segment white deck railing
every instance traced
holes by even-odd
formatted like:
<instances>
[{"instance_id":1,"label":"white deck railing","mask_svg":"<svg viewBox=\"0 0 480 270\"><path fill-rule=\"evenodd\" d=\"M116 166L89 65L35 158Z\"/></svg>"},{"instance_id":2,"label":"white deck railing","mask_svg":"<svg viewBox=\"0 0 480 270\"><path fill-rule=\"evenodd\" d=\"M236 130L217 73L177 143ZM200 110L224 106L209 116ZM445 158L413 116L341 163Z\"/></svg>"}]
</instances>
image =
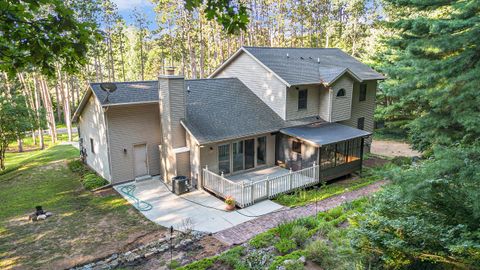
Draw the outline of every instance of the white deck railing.
<instances>
[{"instance_id":1,"label":"white deck railing","mask_svg":"<svg viewBox=\"0 0 480 270\"><path fill-rule=\"evenodd\" d=\"M243 207L251 205L256 202L274 197L283 193L286 193L298 188L302 188L314 185L319 183L319 166L314 163L312 167L296 171L291 171L283 175L277 176L270 178L267 176L263 179L248 183L242 182L238 183L230 180L221 175L216 174L208 170L208 168L203 169L203 187L208 190L223 198L231 196L235 199L238 206Z\"/></svg>"}]
</instances>

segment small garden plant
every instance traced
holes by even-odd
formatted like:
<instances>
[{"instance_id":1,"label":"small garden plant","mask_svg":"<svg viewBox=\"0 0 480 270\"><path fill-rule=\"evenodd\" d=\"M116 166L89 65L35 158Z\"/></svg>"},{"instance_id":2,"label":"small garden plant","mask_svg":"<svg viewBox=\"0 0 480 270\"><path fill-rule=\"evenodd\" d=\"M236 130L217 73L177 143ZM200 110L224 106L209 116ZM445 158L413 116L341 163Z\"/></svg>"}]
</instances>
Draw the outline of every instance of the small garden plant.
<instances>
[{"instance_id":1,"label":"small garden plant","mask_svg":"<svg viewBox=\"0 0 480 270\"><path fill-rule=\"evenodd\" d=\"M108 184L108 181L98 175L87 168L79 159L71 161L68 164L69 169L73 172L78 173L81 177L81 182L85 189L89 190L93 190Z\"/></svg>"}]
</instances>

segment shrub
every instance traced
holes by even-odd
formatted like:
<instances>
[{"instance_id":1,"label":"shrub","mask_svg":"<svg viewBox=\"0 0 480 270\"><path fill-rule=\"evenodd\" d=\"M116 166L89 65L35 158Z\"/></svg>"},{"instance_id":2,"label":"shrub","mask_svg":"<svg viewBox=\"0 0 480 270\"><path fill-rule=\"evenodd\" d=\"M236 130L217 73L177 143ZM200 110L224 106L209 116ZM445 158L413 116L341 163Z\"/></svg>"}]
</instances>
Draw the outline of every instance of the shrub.
<instances>
[{"instance_id":1,"label":"shrub","mask_svg":"<svg viewBox=\"0 0 480 270\"><path fill-rule=\"evenodd\" d=\"M291 235L291 239L293 239L298 246L302 246L306 241L308 238L308 233L309 235L308 229L300 225L297 225L293 227Z\"/></svg>"},{"instance_id":2,"label":"shrub","mask_svg":"<svg viewBox=\"0 0 480 270\"><path fill-rule=\"evenodd\" d=\"M336 269L336 264L337 264L335 255L333 250L328 244L325 240L317 240L308 244L305 250L306 252L307 258L315 262L320 266L325 269Z\"/></svg>"},{"instance_id":3,"label":"shrub","mask_svg":"<svg viewBox=\"0 0 480 270\"><path fill-rule=\"evenodd\" d=\"M283 256L277 256L269 267L268 269L270 270L274 270L278 269L278 267L283 265L285 260L298 260L300 257L305 256L305 251L301 250L298 250ZM302 269L304 268L300 268L298 269Z\"/></svg>"},{"instance_id":4,"label":"shrub","mask_svg":"<svg viewBox=\"0 0 480 270\"><path fill-rule=\"evenodd\" d=\"M287 223L282 223L276 228L276 232L279 237L283 239L284 238L290 238L294 225L295 227L295 222L289 222Z\"/></svg>"},{"instance_id":5,"label":"shrub","mask_svg":"<svg viewBox=\"0 0 480 270\"><path fill-rule=\"evenodd\" d=\"M82 182L83 186L88 190L92 190L94 189L105 185L108 184L108 181L97 175L93 173L88 173L83 177Z\"/></svg>"},{"instance_id":6,"label":"shrub","mask_svg":"<svg viewBox=\"0 0 480 270\"><path fill-rule=\"evenodd\" d=\"M77 173L81 175L83 175L88 172L88 170L82 162L81 160L77 159L75 160L73 160L68 163L68 168L73 172Z\"/></svg>"},{"instance_id":7,"label":"shrub","mask_svg":"<svg viewBox=\"0 0 480 270\"><path fill-rule=\"evenodd\" d=\"M211 258L207 258L194 262L183 267L178 268L178 269L185 270L205 270L211 267L217 259L219 257L209 257Z\"/></svg>"},{"instance_id":8,"label":"shrub","mask_svg":"<svg viewBox=\"0 0 480 270\"><path fill-rule=\"evenodd\" d=\"M275 241L275 236L271 230L260 234L259 234L250 240L249 244L253 247L256 248L264 248L273 245Z\"/></svg>"},{"instance_id":9,"label":"shrub","mask_svg":"<svg viewBox=\"0 0 480 270\"><path fill-rule=\"evenodd\" d=\"M410 157L406 157L398 156L399 157L394 157L391 161L392 164L399 166L410 165L412 163L412 159Z\"/></svg>"},{"instance_id":10,"label":"shrub","mask_svg":"<svg viewBox=\"0 0 480 270\"><path fill-rule=\"evenodd\" d=\"M265 266L270 264L272 260L273 256L273 254L265 252L259 251L253 251L248 253L246 257L244 259L244 264L240 267L237 266L235 269L238 270L261 270L265 269Z\"/></svg>"},{"instance_id":11,"label":"shrub","mask_svg":"<svg viewBox=\"0 0 480 270\"><path fill-rule=\"evenodd\" d=\"M223 253L218 257L218 261L222 262L230 266L235 269L241 269L245 268L243 264L244 264L241 258L243 254L245 248L242 246L237 246Z\"/></svg>"},{"instance_id":12,"label":"shrub","mask_svg":"<svg viewBox=\"0 0 480 270\"><path fill-rule=\"evenodd\" d=\"M316 228L318 226L318 222L315 218L311 217L306 217L308 218L302 218L297 220L296 223L298 225L304 226L305 227L309 230Z\"/></svg>"},{"instance_id":13,"label":"shrub","mask_svg":"<svg viewBox=\"0 0 480 270\"><path fill-rule=\"evenodd\" d=\"M296 248L297 247L296 243L292 240L287 238L282 238L274 245L278 252L279 252L282 254L286 254L290 252Z\"/></svg>"}]
</instances>

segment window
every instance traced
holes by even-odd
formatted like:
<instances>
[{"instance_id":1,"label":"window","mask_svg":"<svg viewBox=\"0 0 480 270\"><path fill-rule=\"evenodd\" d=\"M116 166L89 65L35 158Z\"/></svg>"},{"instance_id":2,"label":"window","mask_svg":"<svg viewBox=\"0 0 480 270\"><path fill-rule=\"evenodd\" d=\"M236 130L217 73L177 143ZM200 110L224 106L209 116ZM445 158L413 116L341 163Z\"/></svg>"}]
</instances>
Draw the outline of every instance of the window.
<instances>
[{"instance_id":1,"label":"window","mask_svg":"<svg viewBox=\"0 0 480 270\"><path fill-rule=\"evenodd\" d=\"M364 124L365 118L363 117L359 118L358 117L357 124L357 128L363 130L364 128Z\"/></svg>"},{"instance_id":2,"label":"window","mask_svg":"<svg viewBox=\"0 0 480 270\"><path fill-rule=\"evenodd\" d=\"M339 97L345 97L346 96L346 92L345 89L341 88L343 89L341 89L338 91L336 96Z\"/></svg>"},{"instance_id":3,"label":"window","mask_svg":"<svg viewBox=\"0 0 480 270\"><path fill-rule=\"evenodd\" d=\"M365 83L361 83L363 84L360 84L360 88L359 101L364 101L366 100L367 90L367 85Z\"/></svg>"},{"instance_id":4,"label":"window","mask_svg":"<svg viewBox=\"0 0 480 270\"><path fill-rule=\"evenodd\" d=\"M95 153L94 141L93 138L90 138L90 145L91 153Z\"/></svg>"},{"instance_id":5,"label":"window","mask_svg":"<svg viewBox=\"0 0 480 270\"><path fill-rule=\"evenodd\" d=\"M262 165L266 164L266 136L257 138L257 165Z\"/></svg>"},{"instance_id":6,"label":"window","mask_svg":"<svg viewBox=\"0 0 480 270\"><path fill-rule=\"evenodd\" d=\"M299 90L298 93L298 110L307 109L307 104L308 90L306 89L302 90Z\"/></svg>"},{"instance_id":7,"label":"window","mask_svg":"<svg viewBox=\"0 0 480 270\"><path fill-rule=\"evenodd\" d=\"M219 173L223 173L226 174L230 173L230 145L228 144L224 145L222 145L218 146Z\"/></svg>"},{"instance_id":8,"label":"window","mask_svg":"<svg viewBox=\"0 0 480 270\"><path fill-rule=\"evenodd\" d=\"M301 144L302 146L301 142L297 141L293 141L292 144L292 151L297 153L300 154L301 154Z\"/></svg>"}]
</instances>

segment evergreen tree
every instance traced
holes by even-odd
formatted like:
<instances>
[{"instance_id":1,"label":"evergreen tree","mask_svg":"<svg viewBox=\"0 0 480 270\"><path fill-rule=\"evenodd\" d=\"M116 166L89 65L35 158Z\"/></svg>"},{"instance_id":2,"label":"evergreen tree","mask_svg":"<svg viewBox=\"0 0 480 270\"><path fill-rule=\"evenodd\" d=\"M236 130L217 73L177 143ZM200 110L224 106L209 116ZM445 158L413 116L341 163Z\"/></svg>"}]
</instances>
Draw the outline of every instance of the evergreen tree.
<instances>
[{"instance_id":1,"label":"evergreen tree","mask_svg":"<svg viewBox=\"0 0 480 270\"><path fill-rule=\"evenodd\" d=\"M431 149L432 145L438 144L447 145L457 142L471 143L480 136L480 98L478 94L480 79L480 4L478 0L456 1L444 1L386 0L385 7L392 19L388 26L393 35L385 40L385 45L389 48L380 56L383 62L383 70L389 78L385 85L387 95L399 101L391 104L390 113L406 114L415 119L409 124L413 146L421 150Z\"/></svg>"}]
</instances>

